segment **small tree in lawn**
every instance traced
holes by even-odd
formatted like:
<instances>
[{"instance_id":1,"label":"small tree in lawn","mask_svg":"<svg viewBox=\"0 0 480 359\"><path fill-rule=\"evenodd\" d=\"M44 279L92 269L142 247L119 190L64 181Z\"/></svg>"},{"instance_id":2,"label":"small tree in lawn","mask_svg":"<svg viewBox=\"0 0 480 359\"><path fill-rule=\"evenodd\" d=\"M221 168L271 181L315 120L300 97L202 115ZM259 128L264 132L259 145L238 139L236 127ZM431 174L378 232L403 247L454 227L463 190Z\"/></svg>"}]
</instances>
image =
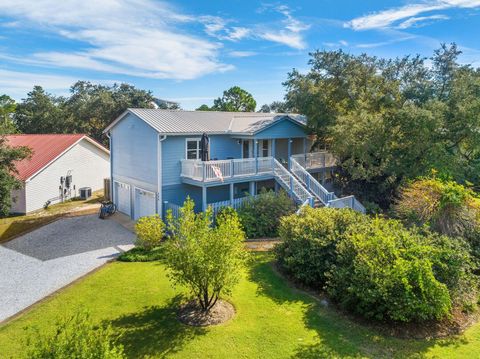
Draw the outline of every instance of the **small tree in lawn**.
<instances>
[{"instance_id":1,"label":"small tree in lawn","mask_svg":"<svg viewBox=\"0 0 480 359\"><path fill-rule=\"evenodd\" d=\"M214 307L221 295L230 293L232 288L239 281L240 273L245 257L245 251L242 243L245 237L236 213L230 211L219 214L216 219L216 227L212 222L212 212L210 208L204 213L194 214L194 201L187 199L180 211L180 215L178 219L173 218L171 212L167 214L167 222L171 238L167 242L165 248L165 262L170 271L170 276L174 283L187 286L203 311L207 312Z\"/></svg>"}]
</instances>

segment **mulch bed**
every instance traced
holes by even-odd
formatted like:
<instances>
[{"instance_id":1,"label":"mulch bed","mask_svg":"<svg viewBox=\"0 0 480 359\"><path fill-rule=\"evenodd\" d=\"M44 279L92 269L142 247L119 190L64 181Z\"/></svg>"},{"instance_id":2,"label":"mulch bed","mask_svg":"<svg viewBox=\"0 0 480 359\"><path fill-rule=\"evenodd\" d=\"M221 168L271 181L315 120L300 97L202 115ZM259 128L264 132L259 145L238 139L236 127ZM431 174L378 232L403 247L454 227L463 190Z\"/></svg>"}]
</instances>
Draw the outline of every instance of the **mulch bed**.
<instances>
[{"instance_id":1,"label":"mulch bed","mask_svg":"<svg viewBox=\"0 0 480 359\"><path fill-rule=\"evenodd\" d=\"M187 325L201 327L216 325L226 322L234 316L235 312L233 305L226 301L222 300L218 300L214 307L207 313L205 313L196 301L191 301L183 305L178 312L178 319L183 323Z\"/></svg>"}]
</instances>

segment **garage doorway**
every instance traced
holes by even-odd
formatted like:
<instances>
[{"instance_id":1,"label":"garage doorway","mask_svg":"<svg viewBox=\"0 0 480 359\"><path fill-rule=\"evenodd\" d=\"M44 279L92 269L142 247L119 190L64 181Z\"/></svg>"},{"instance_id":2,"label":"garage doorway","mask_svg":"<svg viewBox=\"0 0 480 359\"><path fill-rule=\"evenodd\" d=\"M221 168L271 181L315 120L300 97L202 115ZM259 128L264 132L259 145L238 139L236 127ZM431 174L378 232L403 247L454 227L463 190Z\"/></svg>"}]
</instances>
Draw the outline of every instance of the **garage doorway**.
<instances>
[{"instance_id":1,"label":"garage doorway","mask_svg":"<svg viewBox=\"0 0 480 359\"><path fill-rule=\"evenodd\" d=\"M115 182L115 202L118 211L123 213L131 217L131 188L129 184L119 182Z\"/></svg>"},{"instance_id":2,"label":"garage doorway","mask_svg":"<svg viewBox=\"0 0 480 359\"><path fill-rule=\"evenodd\" d=\"M135 196L134 215L134 219L137 220L142 217L154 215L156 212L156 193L138 188L135 188Z\"/></svg>"}]
</instances>

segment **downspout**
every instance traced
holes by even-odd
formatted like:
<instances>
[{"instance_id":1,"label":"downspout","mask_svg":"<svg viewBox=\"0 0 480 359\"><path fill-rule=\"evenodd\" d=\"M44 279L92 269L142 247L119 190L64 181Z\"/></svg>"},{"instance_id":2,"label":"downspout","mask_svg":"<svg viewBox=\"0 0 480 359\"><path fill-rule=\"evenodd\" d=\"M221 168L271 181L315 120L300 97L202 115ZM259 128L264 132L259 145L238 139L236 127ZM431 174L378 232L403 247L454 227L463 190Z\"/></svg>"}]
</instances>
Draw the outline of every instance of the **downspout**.
<instances>
[{"instance_id":1,"label":"downspout","mask_svg":"<svg viewBox=\"0 0 480 359\"><path fill-rule=\"evenodd\" d=\"M162 182L161 180L162 174L161 168L162 164L161 157L162 153L161 148L161 142L162 142L168 137L165 135L160 135L159 133L159 138L157 148L157 200L156 202L157 206L156 211L163 219L163 211L162 190L162 186L161 188Z\"/></svg>"},{"instance_id":2,"label":"downspout","mask_svg":"<svg viewBox=\"0 0 480 359\"><path fill-rule=\"evenodd\" d=\"M110 158L110 197L112 198L108 199L112 202L114 202L114 195L113 190L114 190L113 171L113 163L112 159L113 157L113 153L112 146L113 140L111 137L110 131L109 130L106 134L109 140Z\"/></svg>"}]
</instances>

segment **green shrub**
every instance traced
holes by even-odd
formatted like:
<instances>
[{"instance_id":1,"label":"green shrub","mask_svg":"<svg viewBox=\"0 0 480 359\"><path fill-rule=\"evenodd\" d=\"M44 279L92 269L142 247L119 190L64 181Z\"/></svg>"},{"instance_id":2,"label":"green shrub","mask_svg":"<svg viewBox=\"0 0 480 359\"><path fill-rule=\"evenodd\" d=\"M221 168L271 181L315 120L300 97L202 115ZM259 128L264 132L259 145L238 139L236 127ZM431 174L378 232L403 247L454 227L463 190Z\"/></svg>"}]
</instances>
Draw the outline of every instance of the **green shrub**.
<instances>
[{"instance_id":1,"label":"green shrub","mask_svg":"<svg viewBox=\"0 0 480 359\"><path fill-rule=\"evenodd\" d=\"M165 225L161 218L156 213L155 215L143 217L140 218L135 225L135 230L137 237L137 245L141 247L148 249L158 246L161 242L165 234Z\"/></svg>"},{"instance_id":2,"label":"green shrub","mask_svg":"<svg viewBox=\"0 0 480 359\"><path fill-rule=\"evenodd\" d=\"M322 288L325 283L325 273L335 261L336 253L336 246L350 224L361 221L367 217L351 210L345 209L340 210L329 208L314 209L306 206L299 215L295 214L281 218L279 232L282 242L275 247L276 258L283 269L294 278L304 284L317 288Z\"/></svg>"},{"instance_id":3,"label":"green shrub","mask_svg":"<svg viewBox=\"0 0 480 359\"><path fill-rule=\"evenodd\" d=\"M38 328L32 330L28 338L25 353L25 358L32 359L70 359L75 358L94 359L122 359L127 357L124 354L122 346L116 346L114 342L112 329L109 327L96 327L92 323L87 312L81 311L72 316L57 322L55 330L50 333L39 332Z\"/></svg>"},{"instance_id":4,"label":"green shrub","mask_svg":"<svg viewBox=\"0 0 480 359\"><path fill-rule=\"evenodd\" d=\"M162 246L150 248L149 249L142 247L135 247L127 251L122 253L118 256L117 260L124 262L144 262L159 261L164 258L164 252Z\"/></svg>"},{"instance_id":5,"label":"green shrub","mask_svg":"<svg viewBox=\"0 0 480 359\"><path fill-rule=\"evenodd\" d=\"M248 238L274 237L278 237L278 228L281 217L294 213L296 209L295 204L283 190L278 193L271 191L262 190L260 194L256 197L246 201L238 211L239 218Z\"/></svg>"},{"instance_id":6,"label":"green shrub","mask_svg":"<svg viewBox=\"0 0 480 359\"><path fill-rule=\"evenodd\" d=\"M430 254L435 278L446 285L449 291L454 306L464 307L468 308L474 306L478 298L478 278L472 273L476 266L470 253L470 247L466 241L458 237L452 238L432 233L426 233L427 239L432 248L432 250Z\"/></svg>"},{"instance_id":7,"label":"green shrub","mask_svg":"<svg viewBox=\"0 0 480 359\"><path fill-rule=\"evenodd\" d=\"M244 240L245 236L236 213L225 211L216 217L216 226L212 226L212 212L210 206L205 213L194 214L194 202L188 198L180 210L180 216L176 220L169 212L167 219L170 237L165 243L165 263L169 270L169 275L174 283L186 286L204 311L208 311L214 306L221 295L230 293L231 289L240 280L240 274L245 258Z\"/></svg>"},{"instance_id":8,"label":"green shrub","mask_svg":"<svg viewBox=\"0 0 480 359\"><path fill-rule=\"evenodd\" d=\"M352 225L336 249L336 263L327 274L327 292L345 308L369 318L409 322L443 318L449 315L452 307L451 299L447 285L436 279L433 266L435 248L418 232L405 229L399 221L376 218L367 222Z\"/></svg>"},{"instance_id":9,"label":"green shrub","mask_svg":"<svg viewBox=\"0 0 480 359\"><path fill-rule=\"evenodd\" d=\"M402 188L397 202L393 208L396 215L401 219L408 224L423 225L427 225L436 232L450 236L457 236L468 237L479 230L480 208L480 202L472 190L452 181L441 180L436 178L421 178L409 184Z\"/></svg>"}]
</instances>

